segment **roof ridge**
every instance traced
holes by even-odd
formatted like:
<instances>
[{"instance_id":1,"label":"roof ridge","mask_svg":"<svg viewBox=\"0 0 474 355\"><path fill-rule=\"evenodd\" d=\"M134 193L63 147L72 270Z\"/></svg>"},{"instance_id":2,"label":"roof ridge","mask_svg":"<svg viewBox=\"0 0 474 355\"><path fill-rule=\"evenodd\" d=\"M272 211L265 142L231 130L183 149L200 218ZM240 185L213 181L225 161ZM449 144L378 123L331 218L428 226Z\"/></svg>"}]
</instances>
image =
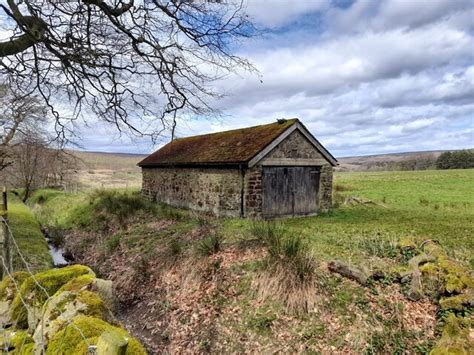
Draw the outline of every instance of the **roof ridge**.
<instances>
[{"instance_id":1,"label":"roof ridge","mask_svg":"<svg viewBox=\"0 0 474 355\"><path fill-rule=\"evenodd\" d=\"M276 125L284 124L290 121L294 121L289 125L288 124L288 128L294 124L294 123L299 122L299 118L291 118L283 120L285 121L281 123L278 121L283 119L277 119L277 121L275 122L252 126L249 127L237 128L234 129L202 134L195 135L177 138L176 138L172 141L176 141L184 139L191 139L189 138L208 136L219 134L231 133L239 131L249 130L265 126Z\"/></svg>"}]
</instances>

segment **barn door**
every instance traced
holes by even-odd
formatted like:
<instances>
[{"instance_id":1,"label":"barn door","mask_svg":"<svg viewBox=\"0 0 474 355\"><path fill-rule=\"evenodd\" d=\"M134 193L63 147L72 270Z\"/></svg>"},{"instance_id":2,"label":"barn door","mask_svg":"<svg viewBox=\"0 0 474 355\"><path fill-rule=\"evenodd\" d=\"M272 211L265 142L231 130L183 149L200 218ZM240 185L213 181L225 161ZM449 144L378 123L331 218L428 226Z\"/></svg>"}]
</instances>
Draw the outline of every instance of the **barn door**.
<instances>
[{"instance_id":1,"label":"barn door","mask_svg":"<svg viewBox=\"0 0 474 355\"><path fill-rule=\"evenodd\" d=\"M263 187L263 215L269 217L291 215L301 215L315 213L317 209L317 199L319 187L319 169L314 167L264 167L262 183Z\"/></svg>"}]
</instances>

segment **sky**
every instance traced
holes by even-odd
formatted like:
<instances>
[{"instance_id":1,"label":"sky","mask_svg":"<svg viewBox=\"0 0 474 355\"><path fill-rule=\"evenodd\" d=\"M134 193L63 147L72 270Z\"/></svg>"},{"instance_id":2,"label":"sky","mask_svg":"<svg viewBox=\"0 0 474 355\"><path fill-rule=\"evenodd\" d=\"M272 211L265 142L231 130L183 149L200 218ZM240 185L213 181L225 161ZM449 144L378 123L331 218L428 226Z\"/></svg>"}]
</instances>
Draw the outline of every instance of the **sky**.
<instances>
[{"instance_id":1,"label":"sky","mask_svg":"<svg viewBox=\"0 0 474 355\"><path fill-rule=\"evenodd\" d=\"M224 115L219 119L202 118L180 122L176 134L181 137L274 122L278 118L299 118L321 143L336 157L413 151L474 148L474 0L246 0L246 11L255 24L262 30L262 35L239 44L235 49L236 53L249 59L260 73L236 73L214 84L217 91L225 93L225 97L213 103ZM145 138L131 141L126 137L119 137L112 128L93 125L81 130L81 148L85 150L136 153L149 153L158 147Z\"/></svg>"}]
</instances>

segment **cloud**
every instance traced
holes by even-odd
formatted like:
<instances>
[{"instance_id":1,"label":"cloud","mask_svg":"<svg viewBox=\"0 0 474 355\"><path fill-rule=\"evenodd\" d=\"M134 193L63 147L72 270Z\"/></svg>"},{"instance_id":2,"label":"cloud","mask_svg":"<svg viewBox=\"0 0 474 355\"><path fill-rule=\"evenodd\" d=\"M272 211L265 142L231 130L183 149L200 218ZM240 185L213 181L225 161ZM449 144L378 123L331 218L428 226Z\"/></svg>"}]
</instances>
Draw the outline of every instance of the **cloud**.
<instances>
[{"instance_id":1,"label":"cloud","mask_svg":"<svg viewBox=\"0 0 474 355\"><path fill-rule=\"evenodd\" d=\"M274 28L286 25L296 20L300 16L309 13L324 10L328 8L330 4L329 0L294 1L280 0L247 0L244 4L245 11L256 24L268 28Z\"/></svg>"}]
</instances>

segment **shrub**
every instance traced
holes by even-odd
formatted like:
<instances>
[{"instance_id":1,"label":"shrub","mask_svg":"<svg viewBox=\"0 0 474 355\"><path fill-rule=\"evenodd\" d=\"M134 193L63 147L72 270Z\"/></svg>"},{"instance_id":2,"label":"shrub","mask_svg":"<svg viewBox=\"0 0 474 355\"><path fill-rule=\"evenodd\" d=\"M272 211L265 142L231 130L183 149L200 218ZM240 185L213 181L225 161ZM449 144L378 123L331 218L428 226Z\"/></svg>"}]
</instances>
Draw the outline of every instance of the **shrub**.
<instances>
[{"instance_id":1,"label":"shrub","mask_svg":"<svg viewBox=\"0 0 474 355\"><path fill-rule=\"evenodd\" d=\"M221 249L222 243L222 237L221 235L216 233L205 237L198 242L197 247L198 253L204 256L206 256L211 255L216 253Z\"/></svg>"}]
</instances>

